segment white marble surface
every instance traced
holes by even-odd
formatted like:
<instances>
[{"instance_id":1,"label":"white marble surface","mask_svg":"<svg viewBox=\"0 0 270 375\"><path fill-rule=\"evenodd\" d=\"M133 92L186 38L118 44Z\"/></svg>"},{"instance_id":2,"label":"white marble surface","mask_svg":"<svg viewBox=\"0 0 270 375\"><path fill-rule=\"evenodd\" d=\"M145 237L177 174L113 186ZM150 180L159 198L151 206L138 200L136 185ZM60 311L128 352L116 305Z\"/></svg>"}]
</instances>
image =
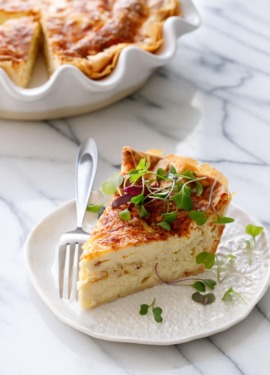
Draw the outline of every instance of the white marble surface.
<instances>
[{"instance_id":1,"label":"white marble surface","mask_svg":"<svg viewBox=\"0 0 270 375\"><path fill-rule=\"evenodd\" d=\"M180 39L177 54L169 66L155 73L143 89L119 103L95 113L75 118L44 122L20 122L0 120L0 294L0 375L90 374L133 375L158 374L162 375L217 374L252 374L268 375L270 371L270 290L245 320L228 330L210 337L185 344L166 347L143 346L108 342L93 339L70 328L56 318L42 302L34 290L26 274L22 248L27 235L38 221L62 203L72 198L74 194L74 161L78 145L87 136L95 137L99 147L100 160L96 186L107 176L119 166L121 147L126 144L141 149L162 148L167 152L174 152L209 161L222 170L229 177L231 190L238 193L233 200L262 221L266 229L270 228L269 208L270 156L270 102L270 4L268 0L249 2L238 0L229 0L225 2L195 1L204 19L204 25L197 31Z\"/></svg>"}]
</instances>

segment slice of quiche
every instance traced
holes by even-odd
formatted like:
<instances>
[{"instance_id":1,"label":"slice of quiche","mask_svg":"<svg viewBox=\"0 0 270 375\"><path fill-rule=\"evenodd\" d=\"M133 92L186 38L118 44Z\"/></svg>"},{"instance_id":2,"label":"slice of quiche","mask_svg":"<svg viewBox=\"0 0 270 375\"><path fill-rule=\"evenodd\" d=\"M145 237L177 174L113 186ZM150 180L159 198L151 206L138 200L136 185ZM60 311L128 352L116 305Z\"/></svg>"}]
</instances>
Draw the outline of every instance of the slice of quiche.
<instances>
[{"instance_id":1,"label":"slice of quiche","mask_svg":"<svg viewBox=\"0 0 270 375\"><path fill-rule=\"evenodd\" d=\"M226 178L218 171L208 164L200 164L193 159L171 155L163 157L155 151L140 152L128 147L124 147L120 181L121 183L107 208L100 217L96 226L89 240L84 244L80 264L80 280L78 284L80 303L82 307L87 309L132 293L151 287L163 281L170 281L204 271L203 266L196 263L196 256L202 252L216 252L224 227L222 219L226 212L230 199L228 191Z\"/></svg>"},{"instance_id":2,"label":"slice of quiche","mask_svg":"<svg viewBox=\"0 0 270 375\"><path fill-rule=\"evenodd\" d=\"M26 87L31 77L31 73L34 65L39 45L40 37L40 28L39 23L35 21L32 17L22 17L17 19L11 19L0 25L0 66L18 86Z\"/></svg>"}]
</instances>

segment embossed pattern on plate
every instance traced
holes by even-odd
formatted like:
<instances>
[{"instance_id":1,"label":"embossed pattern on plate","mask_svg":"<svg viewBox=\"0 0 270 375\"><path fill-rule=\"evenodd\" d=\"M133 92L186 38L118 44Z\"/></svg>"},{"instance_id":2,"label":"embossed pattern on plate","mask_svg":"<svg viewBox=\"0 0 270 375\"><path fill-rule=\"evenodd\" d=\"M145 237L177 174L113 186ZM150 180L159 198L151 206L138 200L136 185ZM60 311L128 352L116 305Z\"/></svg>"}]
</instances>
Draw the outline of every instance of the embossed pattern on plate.
<instances>
[{"instance_id":1,"label":"embossed pattern on plate","mask_svg":"<svg viewBox=\"0 0 270 375\"><path fill-rule=\"evenodd\" d=\"M56 210L39 223L30 234L25 245L25 253L27 266L30 277L38 293L45 303L61 320L78 330L97 338L113 341L160 345L167 345L185 342L210 335L224 330L244 319L267 290L270 282L270 256L269 239L265 232L258 238L257 245L254 251L252 264L248 265L248 255L243 242L249 237L245 233L245 226L250 223L260 226L260 223L239 207L231 205L228 215L236 219L233 224L227 225L217 254L224 255L232 252L236 257L233 266L224 281L215 288L216 301L212 305L204 306L192 301L191 296L194 291L192 287L160 285L104 305L89 311L81 311L77 302L68 303L58 298L57 282L54 270L54 263L55 247L60 234L75 226L75 207L74 202L69 202ZM163 323L158 325L150 314L142 317L139 313L139 308L142 303L150 304L155 296L157 304L163 308ZM236 298L231 301L225 302L221 300L224 292L231 287L241 294L246 302ZM215 268L199 276L215 278ZM93 224L95 214L89 214L88 219L88 225Z\"/></svg>"}]
</instances>

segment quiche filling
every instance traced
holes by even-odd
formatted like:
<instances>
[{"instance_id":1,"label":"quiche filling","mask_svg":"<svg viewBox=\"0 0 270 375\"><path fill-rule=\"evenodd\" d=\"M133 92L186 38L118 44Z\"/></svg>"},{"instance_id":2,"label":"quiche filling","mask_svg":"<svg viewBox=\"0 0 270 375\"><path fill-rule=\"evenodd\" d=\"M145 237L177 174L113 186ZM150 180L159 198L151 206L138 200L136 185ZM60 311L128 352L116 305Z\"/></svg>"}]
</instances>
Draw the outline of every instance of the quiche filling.
<instances>
[{"instance_id":1,"label":"quiche filling","mask_svg":"<svg viewBox=\"0 0 270 375\"><path fill-rule=\"evenodd\" d=\"M87 309L135 292L159 284L162 280L171 281L204 271L203 265L196 263L196 256L202 252L216 252L224 227L222 220L230 201L226 178L208 164L201 165L192 159L170 155L163 157L152 152L146 153L140 152L128 147L124 147L121 171L122 181L111 201L100 217L96 226L88 241L83 245L83 252L80 263L80 280L78 286L81 306Z\"/></svg>"},{"instance_id":2,"label":"quiche filling","mask_svg":"<svg viewBox=\"0 0 270 375\"><path fill-rule=\"evenodd\" d=\"M99 79L111 73L115 67L120 53L127 46L134 45L149 52L155 53L163 43L162 28L167 17L180 15L180 8L178 0L38 0L0 0L0 22L5 28L5 23L12 19L18 19L26 17L41 24L42 30L43 51L47 62L49 74L53 73L58 67L64 64L73 64L91 79ZM0 65L18 85L26 87L32 75L29 69L27 77L23 80L16 78L17 73L11 62L8 70L5 65ZM34 55L29 56L26 52L20 61L32 60L29 64L33 66L35 59ZM11 46L14 50L18 47L9 39ZM16 36L16 31L10 30L11 35ZM1 43L7 44L3 37ZM9 59L12 61L12 54ZM0 60L2 53L0 50ZM35 37L33 35L33 44Z\"/></svg>"}]
</instances>

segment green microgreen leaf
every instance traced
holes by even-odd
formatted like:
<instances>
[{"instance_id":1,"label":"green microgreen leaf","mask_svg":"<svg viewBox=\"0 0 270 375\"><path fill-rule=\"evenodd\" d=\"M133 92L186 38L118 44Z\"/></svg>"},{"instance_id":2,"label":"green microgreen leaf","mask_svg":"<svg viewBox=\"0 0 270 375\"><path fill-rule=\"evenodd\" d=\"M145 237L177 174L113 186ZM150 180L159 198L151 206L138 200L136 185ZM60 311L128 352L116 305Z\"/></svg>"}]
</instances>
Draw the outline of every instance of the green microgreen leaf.
<instances>
[{"instance_id":1,"label":"green microgreen leaf","mask_svg":"<svg viewBox=\"0 0 270 375\"><path fill-rule=\"evenodd\" d=\"M205 285L203 281L197 281L192 284L192 285L197 291L201 292L205 292Z\"/></svg>"},{"instance_id":2,"label":"green microgreen leaf","mask_svg":"<svg viewBox=\"0 0 270 375\"><path fill-rule=\"evenodd\" d=\"M144 201L145 197L143 193L140 194L136 196L131 198L131 202L135 204L136 205L141 205Z\"/></svg>"},{"instance_id":3,"label":"green microgreen leaf","mask_svg":"<svg viewBox=\"0 0 270 375\"><path fill-rule=\"evenodd\" d=\"M196 222L197 225L200 226L204 225L206 223L207 219L205 212L193 210L189 212L189 217Z\"/></svg>"},{"instance_id":4,"label":"green microgreen leaf","mask_svg":"<svg viewBox=\"0 0 270 375\"><path fill-rule=\"evenodd\" d=\"M175 194L172 198L175 202L178 208L181 208L185 210L186 211L190 211L192 208L192 201L190 197L191 191L191 189L187 186L183 185L182 189L181 190L178 194Z\"/></svg>"},{"instance_id":5,"label":"green microgreen leaf","mask_svg":"<svg viewBox=\"0 0 270 375\"><path fill-rule=\"evenodd\" d=\"M227 217L218 216L217 220L212 223L217 224L226 224L234 222L234 219L233 218Z\"/></svg>"},{"instance_id":6,"label":"green microgreen leaf","mask_svg":"<svg viewBox=\"0 0 270 375\"><path fill-rule=\"evenodd\" d=\"M102 191L107 195L113 195L118 189L122 183L123 182L123 178L121 174L119 173L114 173L111 177L102 184Z\"/></svg>"},{"instance_id":7,"label":"green microgreen leaf","mask_svg":"<svg viewBox=\"0 0 270 375\"><path fill-rule=\"evenodd\" d=\"M164 180L168 179L168 175L166 171L167 170L165 170L162 168L158 168L156 176L157 180L159 183L163 180Z\"/></svg>"},{"instance_id":8,"label":"green microgreen leaf","mask_svg":"<svg viewBox=\"0 0 270 375\"><path fill-rule=\"evenodd\" d=\"M264 229L264 228L260 226L257 226L250 224L246 226L246 233L248 234L254 238L259 235L261 234Z\"/></svg>"},{"instance_id":9,"label":"green microgreen leaf","mask_svg":"<svg viewBox=\"0 0 270 375\"><path fill-rule=\"evenodd\" d=\"M184 171L182 174L181 172L181 176L182 176L189 180L195 179L196 177L193 171L189 170Z\"/></svg>"},{"instance_id":10,"label":"green microgreen leaf","mask_svg":"<svg viewBox=\"0 0 270 375\"><path fill-rule=\"evenodd\" d=\"M168 222L162 221L158 223L157 222L157 226L159 226L164 229L170 231L171 229L171 228L170 224L166 223Z\"/></svg>"},{"instance_id":11,"label":"green microgreen leaf","mask_svg":"<svg viewBox=\"0 0 270 375\"><path fill-rule=\"evenodd\" d=\"M225 265L227 265L231 264L236 257L236 256L232 254L228 254L224 256L217 256L215 257L216 261L217 268L216 273L217 271L217 278L218 282L222 282L221 275L222 272Z\"/></svg>"},{"instance_id":12,"label":"green microgreen leaf","mask_svg":"<svg viewBox=\"0 0 270 375\"><path fill-rule=\"evenodd\" d=\"M192 300L196 302L201 304L206 305L213 303L215 301L215 297L213 293L204 294L204 295L199 292L196 292L192 294Z\"/></svg>"},{"instance_id":13,"label":"green microgreen leaf","mask_svg":"<svg viewBox=\"0 0 270 375\"><path fill-rule=\"evenodd\" d=\"M206 287L213 290L214 289L216 285L216 281L215 281L211 279L202 279L193 283L192 285L197 291L201 292L205 292Z\"/></svg>"},{"instance_id":14,"label":"green microgreen leaf","mask_svg":"<svg viewBox=\"0 0 270 375\"><path fill-rule=\"evenodd\" d=\"M140 307L140 312L139 310L140 315L146 315L148 312L148 310L150 306L146 304L142 304Z\"/></svg>"},{"instance_id":15,"label":"green microgreen leaf","mask_svg":"<svg viewBox=\"0 0 270 375\"><path fill-rule=\"evenodd\" d=\"M205 285L206 286L211 289L214 289L216 285L216 281L211 279L204 279L203 281Z\"/></svg>"},{"instance_id":16,"label":"green microgreen leaf","mask_svg":"<svg viewBox=\"0 0 270 375\"><path fill-rule=\"evenodd\" d=\"M196 190L196 195L199 196L203 193L203 187L201 183L197 181L196 180L195 192Z\"/></svg>"},{"instance_id":17,"label":"green microgreen leaf","mask_svg":"<svg viewBox=\"0 0 270 375\"><path fill-rule=\"evenodd\" d=\"M174 166L171 164L170 166L169 173L168 177L171 178L177 177L177 172Z\"/></svg>"},{"instance_id":18,"label":"green microgreen leaf","mask_svg":"<svg viewBox=\"0 0 270 375\"><path fill-rule=\"evenodd\" d=\"M137 171L148 170L149 166L150 168L150 163L145 161L147 160L144 158L142 158L137 165L136 168Z\"/></svg>"},{"instance_id":19,"label":"green microgreen leaf","mask_svg":"<svg viewBox=\"0 0 270 375\"><path fill-rule=\"evenodd\" d=\"M158 194L152 194L154 198L155 197L162 198L166 198L168 194L168 191L164 191L166 192L156 193Z\"/></svg>"},{"instance_id":20,"label":"green microgreen leaf","mask_svg":"<svg viewBox=\"0 0 270 375\"><path fill-rule=\"evenodd\" d=\"M224 294L222 298L222 302L223 300L224 302L232 300L232 299L234 296L240 298L243 302L247 302L245 300L240 293L236 292L233 288L234 287L230 287Z\"/></svg>"},{"instance_id":21,"label":"green microgreen leaf","mask_svg":"<svg viewBox=\"0 0 270 375\"><path fill-rule=\"evenodd\" d=\"M151 214L145 209L144 205L140 204L142 205L138 205L137 210L138 208L139 217L144 218L149 216Z\"/></svg>"},{"instance_id":22,"label":"green microgreen leaf","mask_svg":"<svg viewBox=\"0 0 270 375\"><path fill-rule=\"evenodd\" d=\"M205 264L203 265L207 268L205 269L210 269L214 266L215 260L215 254L207 252L201 252L201 253L197 255L196 260L197 264Z\"/></svg>"},{"instance_id":23,"label":"green microgreen leaf","mask_svg":"<svg viewBox=\"0 0 270 375\"><path fill-rule=\"evenodd\" d=\"M154 307L153 309L152 307L152 312L155 320L157 323L161 323L163 320L162 315L161 317L162 312L162 308L158 307Z\"/></svg>"},{"instance_id":24,"label":"green microgreen leaf","mask_svg":"<svg viewBox=\"0 0 270 375\"><path fill-rule=\"evenodd\" d=\"M251 265L252 261L253 251L255 250L256 246L256 237L262 233L264 229L264 228L260 226L256 226L252 224L248 224L245 229L247 234L248 234L252 237L250 240L246 240L246 247L248 251L248 264Z\"/></svg>"},{"instance_id":25,"label":"green microgreen leaf","mask_svg":"<svg viewBox=\"0 0 270 375\"><path fill-rule=\"evenodd\" d=\"M229 261L231 261L237 258L236 257L236 256L232 254L226 254L228 255L224 256L223 260L224 258L224 260L229 259Z\"/></svg>"},{"instance_id":26,"label":"green microgreen leaf","mask_svg":"<svg viewBox=\"0 0 270 375\"><path fill-rule=\"evenodd\" d=\"M104 207L103 205L95 205L89 204L91 205L87 206L87 211L90 212L99 213L100 209Z\"/></svg>"},{"instance_id":27,"label":"green microgreen leaf","mask_svg":"<svg viewBox=\"0 0 270 375\"><path fill-rule=\"evenodd\" d=\"M155 303L156 299L154 297L154 299L150 305L144 304L143 303L140 307L140 312L139 310L140 315L145 315L148 313L149 309L150 308L151 308L154 319L157 323L161 323L163 321L162 314L163 311L161 307L155 307Z\"/></svg>"},{"instance_id":28,"label":"green microgreen leaf","mask_svg":"<svg viewBox=\"0 0 270 375\"><path fill-rule=\"evenodd\" d=\"M123 210L119 212L119 216L123 221L127 221L131 219L131 215L129 210L128 209L124 209L126 210Z\"/></svg>"},{"instance_id":29,"label":"green microgreen leaf","mask_svg":"<svg viewBox=\"0 0 270 375\"><path fill-rule=\"evenodd\" d=\"M176 220L177 218L177 213L176 211L172 211L174 212L166 213L162 214L161 216L163 217L163 221L169 224L170 224Z\"/></svg>"}]
</instances>

